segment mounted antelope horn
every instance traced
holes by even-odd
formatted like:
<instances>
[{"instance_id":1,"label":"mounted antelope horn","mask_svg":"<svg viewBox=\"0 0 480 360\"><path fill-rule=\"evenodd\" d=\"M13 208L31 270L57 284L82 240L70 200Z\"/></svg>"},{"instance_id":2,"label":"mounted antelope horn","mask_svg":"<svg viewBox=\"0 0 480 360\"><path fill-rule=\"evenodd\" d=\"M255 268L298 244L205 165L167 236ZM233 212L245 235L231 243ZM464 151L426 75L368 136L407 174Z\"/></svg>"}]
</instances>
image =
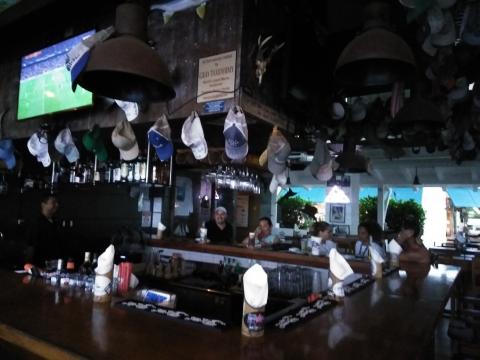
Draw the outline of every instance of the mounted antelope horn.
<instances>
[{"instance_id":1,"label":"mounted antelope horn","mask_svg":"<svg viewBox=\"0 0 480 360\"><path fill-rule=\"evenodd\" d=\"M259 85L261 85L264 75L267 69L267 66L276 52L284 46L285 42L280 44L276 45L268 52L268 48L267 43L274 37L271 35L262 40L262 35L260 35L257 40L258 46L256 58L255 62L256 68L255 74L258 81Z\"/></svg>"}]
</instances>

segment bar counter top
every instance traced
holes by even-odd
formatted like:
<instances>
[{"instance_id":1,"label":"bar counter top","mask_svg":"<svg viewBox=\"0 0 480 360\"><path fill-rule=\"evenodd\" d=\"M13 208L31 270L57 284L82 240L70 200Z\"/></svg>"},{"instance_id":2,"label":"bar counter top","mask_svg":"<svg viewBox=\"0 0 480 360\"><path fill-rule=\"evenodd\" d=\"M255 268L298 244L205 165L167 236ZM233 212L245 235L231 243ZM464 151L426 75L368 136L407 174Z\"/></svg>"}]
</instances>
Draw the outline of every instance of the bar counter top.
<instances>
[{"instance_id":1,"label":"bar counter top","mask_svg":"<svg viewBox=\"0 0 480 360\"><path fill-rule=\"evenodd\" d=\"M42 279L0 271L0 282L3 288L0 294L0 350L2 341L30 351L43 357L61 359L89 358L98 359L330 359L422 359L432 352L433 332L436 322L450 296L460 268L440 264L437 268L410 266L404 270L396 271L346 298L344 302L291 329L280 330L267 327L262 338L246 338L241 335L240 326L234 326L222 331L174 319L127 309L110 304L97 304L92 302L92 298L79 290L69 290L46 285Z\"/></svg>"},{"instance_id":2,"label":"bar counter top","mask_svg":"<svg viewBox=\"0 0 480 360\"><path fill-rule=\"evenodd\" d=\"M196 252L216 254L262 260L313 267L324 268L329 268L329 260L327 256L315 256L303 254L298 254L286 251L274 251L270 249L254 249L243 247L239 245L202 244L197 243L192 240L181 239L183 240L171 240L169 241L155 240L150 243L151 246ZM358 273L369 274L371 270L371 266L369 262L356 259L348 259L348 262L354 271Z\"/></svg>"}]
</instances>

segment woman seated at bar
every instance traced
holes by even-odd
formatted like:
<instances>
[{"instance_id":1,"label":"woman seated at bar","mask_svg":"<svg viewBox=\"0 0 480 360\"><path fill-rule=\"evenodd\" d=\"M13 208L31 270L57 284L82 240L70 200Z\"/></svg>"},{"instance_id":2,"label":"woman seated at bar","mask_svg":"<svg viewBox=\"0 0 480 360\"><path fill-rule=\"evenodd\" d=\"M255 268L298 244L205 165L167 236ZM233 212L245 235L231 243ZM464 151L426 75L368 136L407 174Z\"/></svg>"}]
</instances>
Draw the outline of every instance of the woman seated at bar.
<instances>
[{"instance_id":1,"label":"woman seated at bar","mask_svg":"<svg viewBox=\"0 0 480 360\"><path fill-rule=\"evenodd\" d=\"M404 250L400 254L399 260L406 262L414 262L424 264L430 263L430 254L423 244L420 238L420 226L417 220L408 216L403 223L402 228L397 237L397 242L402 246Z\"/></svg>"},{"instance_id":2,"label":"woman seated at bar","mask_svg":"<svg viewBox=\"0 0 480 360\"><path fill-rule=\"evenodd\" d=\"M358 239L355 244L355 257L367 257L369 254L369 246L374 247L377 252L386 260L386 252L383 245L382 238L382 229L378 223L370 222L364 222L359 224L358 229Z\"/></svg>"},{"instance_id":3,"label":"woman seated at bar","mask_svg":"<svg viewBox=\"0 0 480 360\"><path fill-rule=\"evenodd\" d=\"M322 255L327 256L332 248L336 248L336 243L332 239L333 231L332 233L332 228L329 223L323 221L317 222L312 225L310 233L311 234L312 248L314 247L314 242L319 248L318 255ZM313 250L312 249L312 254L317 255Z\"/></svg>"},{"instance_id":4,"label":"woman seated at bar","mask_svg":"<svg viewBox=\"0 0 480 360\"><path fill-rule=\"evenodd\" d=\"M255 244L260 244L261 247L270 247L274 244L280 242L280 239L276 235L272 234L272 230L273 226L270 218L266 217L259 218L259 224L254 232L255 236ZM249 236L242 241L242 245L248 246Z\"/></svg>"}]
</instances>

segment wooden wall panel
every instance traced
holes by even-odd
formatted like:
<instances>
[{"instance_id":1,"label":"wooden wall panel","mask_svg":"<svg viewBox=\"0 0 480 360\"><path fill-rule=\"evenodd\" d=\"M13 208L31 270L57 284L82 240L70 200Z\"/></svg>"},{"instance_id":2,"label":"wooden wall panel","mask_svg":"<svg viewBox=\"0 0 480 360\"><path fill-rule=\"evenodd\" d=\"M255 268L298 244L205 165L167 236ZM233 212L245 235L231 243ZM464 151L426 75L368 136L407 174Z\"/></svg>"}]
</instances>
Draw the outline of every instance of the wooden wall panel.
<instances>
[{"instance_id":1,"label":"wooden wall panel","mask_svg":"<svg viewBox=\"0 0 480 360\"><path fill-rule=\"evenodd\" d=\"M202 104L197 104L195 99L197 88L198 58L205 57L233 50L237 51L236 83L238 84L240 73L242 19L242 0L212 0L207 3L206 17L202 20L198 18L194 9L175 14L168 23L164 25L162 14L156 11L149 13L148 33L155 46L157 51L167 64L173 75L177 97L167 104L152 104L135 122L153 122L160 112L170 113L179 108L169 118L185 118L194 109L202 113ZM73 26L66 21L62 29L53 19L43 19L41 26L54 28L55 32L39 29L38 34L33 33L29 38L22 37L10 50L0 54L0 111L7 111L4 121L5 136L16 138L28 137L44 122L68 122L72 130L85 130L98 123L101 127L111 127L124 116L119 108L103 100L97 100L94 107L73 112L68 112L45 116L21 122L16 121L20 60L21 56L78 33L93 25L100 30L113 22L112 15L114 11L113 3L108 9L101 7L102 13L96 13L94 8L89 16L85 16L83 23L79 23L77 17L71 12ZM234 100L225 100L226 111L233 104ZM180 106L192 99L186 106Z\"/></svg>"}]
</instances>

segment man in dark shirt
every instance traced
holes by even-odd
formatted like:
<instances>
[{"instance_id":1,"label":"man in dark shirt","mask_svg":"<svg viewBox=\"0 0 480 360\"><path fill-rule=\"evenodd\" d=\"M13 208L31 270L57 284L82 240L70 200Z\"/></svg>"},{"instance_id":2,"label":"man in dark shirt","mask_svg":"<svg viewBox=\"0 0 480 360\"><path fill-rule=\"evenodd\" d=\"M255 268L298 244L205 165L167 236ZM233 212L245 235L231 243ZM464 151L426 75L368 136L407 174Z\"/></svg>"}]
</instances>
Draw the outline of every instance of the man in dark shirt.
<instances>
[{"instance_id":1,"label":"man in dark shirt","mask_svg":"<svg viewBox=\"0 0 480 360\"><path fill-rule=\"evenodd\" d=\"M205 226L207 229L207 237L211 243L218 243L231 242L233 234L233 226L226 221L227 215L227 210L223 207L216 207L214 214L214 219L206 222Z\"/></svg>"},{"instance_id":2,"label":"man in dark shirt","mask_svg":"<svg viewBox=\"0 0 480 360\"><path fill-rule=\"evenodd\" d=\"M32 261L36 266L45 267L45 260L51 260L61 258L63 254L62 247L58 232L58 226L53 217L57 211L59 206L56 196L53 194L46 194L41 198L40 210L40 214L29 230L29 250L27 256L27 261Z\"/></svg>"}]
</instances>

